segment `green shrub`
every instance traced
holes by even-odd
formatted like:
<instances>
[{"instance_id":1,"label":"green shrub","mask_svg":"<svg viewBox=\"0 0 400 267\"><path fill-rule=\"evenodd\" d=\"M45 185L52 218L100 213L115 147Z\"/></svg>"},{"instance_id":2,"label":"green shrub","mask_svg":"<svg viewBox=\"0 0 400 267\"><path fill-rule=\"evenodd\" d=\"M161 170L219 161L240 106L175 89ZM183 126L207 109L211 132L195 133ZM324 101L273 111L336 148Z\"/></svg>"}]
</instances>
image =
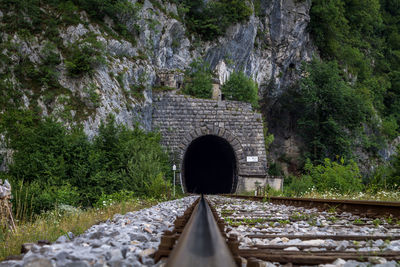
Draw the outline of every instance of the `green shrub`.
<instances>
[{"instance_id":1,"label":"green shrub","mask_svg":"<svg viewBox=\"0 0 400 267\"><path fill-rule=\"evenodd\" d=\"M113 19L117 19L117 18L121 13L125 14L134 10L134 7L130 1L126 0L73 0L73 2L87 12L91 17L96 19L101 20L106 16L107 16Z\"/></svg>"},{"instance_id":2,"label":"green shrub","mask_svg":"<svg viewBox=\"0 0 400 267\"><path fill-rule=\"evenodd\" d=\"M50 42L47 42L42 51L42 61L39 67L41 73L40 76L40 80L43 85L53 85L57 83L58 73L56 69L56 66L61 63L61 60L59 54L58 54L56 49L57 49L56 45Z\"/></svg>"},{"instance_id":3,"label":"green shrub","mask_svg":"<svg viewBox=\"0 0 400 267\"><path fill-rule=\"evenodd\" d=\"M298 118L297 122L300 133L304 139L309 157L313 160L318 160L322 162L324 158L328 157L333 158L337 155L343 155L348 158L352 158L352 147L355 142L354 139L362 130L362 123L367 121L368 115L372 113L371 106L361 93L344 81L341 76L342 75L336 62L323 62L315 58L312 62L304 66L304 70L307 74L300 82L299 91L293 93L290 97L293 103L287 106L293 113L297 113Z\"/></svg>"},{"instance_id":4,"label":"green shrub","mask_svg":"<svg viewBox=\"0 0 400 267\"><path fill-rule=\"evenodd\" d=\"M332 161L329 159L325 159L324 164L318 165L313 165L309 159L304 168L307 174L301 177L307 179L311 178L316 189L320 192L326 192L331 191L339 193L346 193L357 192L361 191L363 187L361 181L361 175L357 165L354 161L350 161L345 164L345 160L341 159L340 162Z\"/></svg>"},{"instance_id":5,"label":"green shrub","mask_svg":"<svg viewBox=\"0 0 400 267\"><path fill-rule=\"evenodd\" d=\"M383 119L382 124L382 133L386 135L390 141L391 140L392 140L398 136L399 136L398 128L399 128L395 117L393 116Z\"/></svg>"},{"instance_id":6,"label":"green shrub","mask_svg":"<svg viewBox=\"0 0 400 267\"><path fill-rule=\"evenodd\" d=\"M97 208L101 208L109 206L115 203L119 203L124 202L135 199L136 197L134 192L125 190L123 190L107 195L104 192L93 206Z\"/></svg>"},{"instance_id":7,"label":"green shrub","mask_svg":"<svg viewBox=\"0 0 400 267\"><path fill-rule=\"evenodd\" d=\"M93 74L94 69L99 65L105 63L105 59L104 55L105 51L103 44L97 40L95 35L90 35L80 41L72 44L67 48L68 53L65 62L68 74L73 77L79 77L84 74Z\"/></svg>"},{"instance_id":8,"label":"green shrub","mask_svg":"<svg viewBox=\"0 0 400 267\"><path fill-rule=\"evenodd\" d=\"M380 191L383 189L387 189L391 187L391 185L388 185L388 183L392 174L393 170L391 166L389 165L384 165L382 164L375 169L372 175L367 181L367 190L370 192L375 193Z\"/></svg>"},{"instance_id":9,"label":"green shrub","mask_svg":"<svg viewBox=\"0 0 400 267\"><path fill-rule=\"evenodd\" d=\"M252 13L251 5L248 1L232 0L207 1L187 0L169 0L178 4L178 9L180 16L184 18L185 25L191 33L199 34L204 40L212 40L221 35L225 34L225 32L230 25L240 22L247 21Z\"/></svg>"},{"instance_id":10,"label":"green shrub","mask_svg":"<svg viewBox=\"0 0 400 267\"><path fill-rule=\"evenodd\" d=\"M38 181L29 184L31 195L30 194L31 199L30 202L33 208L32 213L38 214L44 211L53 209L60 205L65 205L78 206L80 197L76 187L72 187L72 186L68 184L60 185L50 185L44 184Z\"/></svg>"},{"instance_id":11,"label":"green shrub","mask_svg":"<svg viewBox=\"0 0 400 267\"><path fill-rule=\"evenodd\" d=\"M282 175L282 168L279 162L274 162L270 164L268 170L268 174L272 176L278 176Z\"/></svg>"},{"instance_id":12,"label":"green shrub","mask_svg":"<svg viewBox=\"0 0 400 267\"><path fill-rule=\"evenodd\" d=\"M146 191L149 193L147 194L157 198L162 198L160 197L165 196L170 192L171 188L171 184L170 181L166 181L163 176L162 173L160 173L154 177L152 177L148 183L146 185Z\"/></svg>"},{"instance_id":13,"label":"green shrub","mask_svg":"<svg viewBox=\"0 0 400 267\"><path fill-rule=\"evenodd\" d=\"M314 186L313 179L309 176L302 176L298 177L294 176L288 176L290 177L285 177L284 192L285 195L290 196L300 196L306 192L311 190Z\"/></svg>"},{"instance_id":14,"label":"green shrub","mask_svg":"<svg viewBox=\"0 0 400 267\"><path fill-rule=\"evenodd\" d=\"M345 194L359 192L364 188L361 180L361 176L357 164L353 161L346 162L342 159L338 162L325 159L324 164L317 165L313 165L308 158L304 168L307 173L299 177L289 176L285 181L284 189L285 195L294 196L300 196L311 191L322 193L331 192Z\"/></svg>"},{"instance_id":15,"label":"green shrub","mask_svg":"<svg viewBox=\"0 0 400 267\"><path fill-rule=\"evenodd\" d=\"M204 62L200 60L196 60L190 64L190 69L185 72L185 86L183 90L184 93L193 96L201 98L211 98L212 94L212 73L208 65Z\"/></svg>"},{"instance_id":16,"label":"green shrub","mask_svg":"<svg viewBox=\"0 0 400 267\"><path fill-rule=\"evenodd\" d=\"M379 192L383 188L386 190L393 190L395 191L400 189L400 145L397 149L397 153L394 155L390 161L377 167L374 171L371 178L366 182L368 182L367 186L369 191L373 193Z\"/></svg>"},{"instance_id":17,"label":"green shrub","mask_svg":"<svg viewBox=\"0 0 400 267\"><path fill-rule=\"evenodd\" d=\"M221 88L221 90L224 95L226 99L233 100L242 101L251 103L254 108L258 108L258 89L257 85L251 78L247 76L242 72L233 72L230 76L226 82Z\"/></svg>"},{"instance_id":18,"label":"green shrub","mask_svg":"<svg viewBox=\"0 0 400 267\"><path fill-rule=\"evenodd\" d=\"M387 182L385 179L385 186L387 186L387 188L398 190L400 189L400 146L397 147L397 152L396 154L391 161L390 174L391 175L387 178Z\"/></svg>"},{"instance_id":19,"label":"green shrub","mask_svg":"<svg viewBox=\"0 0 400 267\"><path fill-rule=\"evenodd\" d=\"M22 201L25 205L18 205L37 214L45 210L49 210L60 204L90 206L98 202L102 195L111 195L124 190L132 192L137 196L159 197L165 194L165 186L161 187L161 180L166 180L168 185L172 177L172 172L170 168L169 158L160 145L160 135L156 133L146 133L138 127L132 130L117 124L112 117L100 126L98 135L90 140L79 126L68 129L60 123L51 118L41 119L30 111L19 110L2 115L0 122L1 130L6 136L7 146L15 151L8 173L2 173L0 176L10 180L17 196L14 201ZM22 216L26 216L26 212L20 212Z\"/></svg>"}]
</instances>

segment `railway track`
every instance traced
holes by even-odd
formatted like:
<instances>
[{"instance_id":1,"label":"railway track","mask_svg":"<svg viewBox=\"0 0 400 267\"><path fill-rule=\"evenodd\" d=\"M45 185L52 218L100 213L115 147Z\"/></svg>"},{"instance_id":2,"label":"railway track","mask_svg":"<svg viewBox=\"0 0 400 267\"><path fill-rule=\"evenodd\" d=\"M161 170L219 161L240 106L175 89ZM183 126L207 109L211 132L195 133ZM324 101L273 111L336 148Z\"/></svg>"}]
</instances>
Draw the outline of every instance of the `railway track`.
<instances>
[{"instance_id":1,"label":"railway track","mask_svg":"<svg viewBox=\"0 0 400 267\"><path fill-rule=\"evenodd\" d=\"M386 266L400 266L400 202L387 203L366 201L348 201L318 200L313 202L309 200L281 198L267 201L263 198L236 196L207 196L204 201L199 199L186 213L175 222L175 230L164 233L158 250L155 255L155 262L162 261L167 262L167 266L200 266L250 266L310 265L329 264L329 266L364 266L378 264L386 264ZM298 207L280 204L284 202L299 206ZM200 203L204 202L205 208L199 208ZM348 213L353 208L356 214ZM230 250L226 252L226 245ZM211 218L215 220L212 224Z\"/></svg>"}]
</instances>

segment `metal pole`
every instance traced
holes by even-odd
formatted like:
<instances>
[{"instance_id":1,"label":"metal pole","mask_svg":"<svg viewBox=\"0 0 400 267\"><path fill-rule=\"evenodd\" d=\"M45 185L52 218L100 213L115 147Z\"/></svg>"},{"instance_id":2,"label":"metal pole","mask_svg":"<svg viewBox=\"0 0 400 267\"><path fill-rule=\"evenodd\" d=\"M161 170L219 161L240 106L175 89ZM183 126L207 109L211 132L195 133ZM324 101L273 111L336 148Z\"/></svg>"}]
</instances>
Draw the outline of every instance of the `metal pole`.
<instances>
[{"instance_id":1,"label":"metal pole","mask_svg":"<svg viewBox=\"0 0 400 267\"><path fill-rule=\"evenodd\" d=\"M173 187L173 196L175 199L175 185L176 181L175 176L176 178L175 173L176 172L174 169L174 174Z\"/></svg>"},{"instance_id":2,"label":"metal pole","mask_svg":"<svg viewBox=\"0 0 400 267\"><path fill-rule=\"evenodd\" d=\"M183 173L179 172L180 176L180 182L182 193L185 194L185 193L182 181L182 174Z\"/></svg>"},{"instance_id":3,"label":"metal pole","mask_svg":"<svg viewBox=\"0 0 400 267\"><path fill-rule=\"evenodd\" d=\"M174 174L173 181L173 196L175 199L175 190L176 178L175 180L176 174L175 175L176 171L176 165L174 164L172 169L173 169Z\"/></svg>"}]
</instances>

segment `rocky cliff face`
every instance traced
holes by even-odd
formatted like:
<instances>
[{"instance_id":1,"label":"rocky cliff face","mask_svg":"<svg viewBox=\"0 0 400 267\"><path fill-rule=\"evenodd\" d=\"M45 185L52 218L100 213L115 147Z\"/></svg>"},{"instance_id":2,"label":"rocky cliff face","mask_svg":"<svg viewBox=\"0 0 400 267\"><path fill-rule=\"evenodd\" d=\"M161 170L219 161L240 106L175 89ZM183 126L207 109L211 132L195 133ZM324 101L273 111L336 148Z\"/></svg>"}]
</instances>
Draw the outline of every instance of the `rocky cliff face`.
<instances>
[{"instance_id":1,"label":"rocky cliff face","mask_svg":"<svg viewBox=\"0 0 400 267\"><path fill-rule=\"evenodd\" d=\"M151 128L152 88L156 84L157 74L160 69L167 69L172 71L183 70L195 59L202 58L209 62L222 84L234 70L243 70L259 84L261 96L265 93L271 96L276 96L297 79L295 70L300 68L301 62L309 60L314 52L307 29L309 18L310 1L284 0L261 0L261 13L251 16L248 22L231 26L225 35L212 42L203 42L188 34L183 23L174 18L178 17L177 7L173 4L161 3L162 11L153 4L157 1L146 0L142 3L132 0L136 7L135 16L120 18L134 37L136 43L129 42L104 29L101 25L91 22L83 11L79 14L84 23L59 29L62 41L65 46L78 42L90 33L94 33L105 48L105 62L96 67L93 74L75 78L68 77L63 52L56 50L62 60L56 67L58 74L57 80L66 93L57 94L55 98L48 102L43 95L37 99L44 115L65 113L75 121L84 121L85 131L91 135L95 134L100 122L110 113L115 115L118 121L130 126L137 122L147 129ZM2 54L9 56L14 64L19 64L22 58L27 58L35 65L39 64L43 58L43 49L48 41L45 34L35 36L28 40L17 33L12 36L3 33L1 37L4 42L10 42L19 52L15 53L9 49L3 49ZM63 102L66 98L73 98L86 107L84 112L79 111L79 106L66 107ZM24 103L27 107L31 100L30 88L24 88ZM19 83L13 75L13 81L20 87L27 86ZM91 101L93 95L97 96L96 104ZM0 22L6 10L1 10ZM112 20L106 19L106 24L112 25ZM134 94L135 90L140 92Z\"/></svg>"},{"instance_id":2,"label":"rocky cliff face","mask_svg":"<svg viewBox=\"0 0 400 267\"><path fill-rule=\"evenodd\" d=\"M204 58L217 73L222 84L234 70L243 70L259 84L262 90L266 90L266 85L273 82L273 94L280 94L282 89L293 82L296 78L294 70L299 69L301 62L309 60L315 51L307 31L307 26L310 19L309 12L311 1L278 0L269 1L263 0L261 4L261 13L256 16L252 15L247 23L234 25L230 27L225 35L212 42L200 42L191 36L187 36L185 27L181 22L169 17L170 13L177 14L176 5L166 5L167 14L157 10L150 2L145 1L138 20L130 18L125 21L131 29L137 22L142 30L138 47L147 48L150 53L150 59L154 68L179 69L185 69L191 61L197 58ZM156 21L155 25L149 24L148 21Z\"/></svg>"}]
</instances>

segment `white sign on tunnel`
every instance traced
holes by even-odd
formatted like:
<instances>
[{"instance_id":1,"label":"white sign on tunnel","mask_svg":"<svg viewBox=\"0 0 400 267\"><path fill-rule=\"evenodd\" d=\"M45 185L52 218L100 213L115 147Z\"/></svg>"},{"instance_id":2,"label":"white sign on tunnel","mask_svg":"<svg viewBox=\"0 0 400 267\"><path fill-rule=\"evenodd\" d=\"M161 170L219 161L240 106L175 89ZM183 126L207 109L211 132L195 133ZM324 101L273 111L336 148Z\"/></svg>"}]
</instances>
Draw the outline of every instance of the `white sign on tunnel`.
<instances>
[{"instance_id":1,"label":"white sign on tunnel","mask_svg":"<svg viewBox=\"0 0 400 267\"><path fill-rule=\"evenodd\" d=\"M258 156L247 156L247 162L258 162Z\"/></svg>"}]
</instances>

